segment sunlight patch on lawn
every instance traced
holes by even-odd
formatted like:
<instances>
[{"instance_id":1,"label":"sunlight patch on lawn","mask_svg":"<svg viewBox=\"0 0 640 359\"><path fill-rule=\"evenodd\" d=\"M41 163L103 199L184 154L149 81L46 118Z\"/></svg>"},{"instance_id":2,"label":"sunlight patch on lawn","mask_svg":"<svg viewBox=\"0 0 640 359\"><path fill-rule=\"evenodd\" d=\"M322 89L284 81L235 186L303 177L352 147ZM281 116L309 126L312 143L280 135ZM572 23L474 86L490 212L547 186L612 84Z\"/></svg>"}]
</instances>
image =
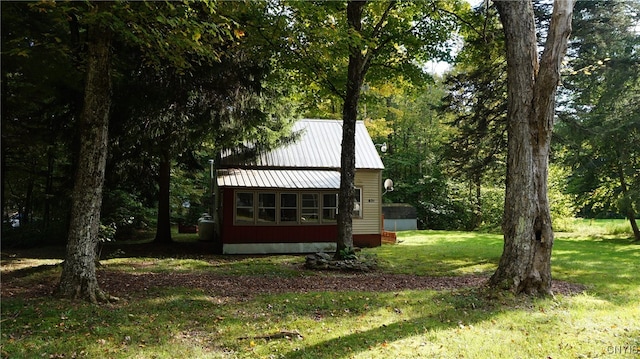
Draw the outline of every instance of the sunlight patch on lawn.
<instances>
[{"instance_id":1,"label":"sunlight patch on lawn","mask_svg":"<svg viewBox=\"0 0 640 359\"><path fill-rule=\"evenodd\" d=\"M5 273L30 268L41 266L54 266L62 263L62 260L56 259L50 259L28 258L15 258L17 259L3 260L0 264L0 272Z\"/></svg>"}]
</instances>

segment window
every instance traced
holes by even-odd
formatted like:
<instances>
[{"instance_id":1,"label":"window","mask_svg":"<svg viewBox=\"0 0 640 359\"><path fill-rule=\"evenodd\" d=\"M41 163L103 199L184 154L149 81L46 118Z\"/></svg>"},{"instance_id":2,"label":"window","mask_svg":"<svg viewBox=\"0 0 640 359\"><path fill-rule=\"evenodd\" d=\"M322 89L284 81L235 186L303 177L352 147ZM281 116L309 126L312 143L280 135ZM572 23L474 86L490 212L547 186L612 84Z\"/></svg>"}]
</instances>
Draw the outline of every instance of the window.
<instances>
[{"instance_id":1,"label":"window","mask_svg":"<svg viewBox=\"0 0 640 359\"><path fill-rule=\"evenodd\" d=\"M235 223L239 225L276 225L280 224L293 225L315 225L326 224L331 225L337 222L338 193L334 192L319 192L315 193L305 191L295 192L273 191L275 192L239 190L235 194Z\"/></svg>"},{"instance_id":2,"label":"window","mask_svg":"<svg viewBox=\"0 0 640 359\"><path fill-rule=\"evenodd\" d=\"M323 201L322 222L336 222L337 220L336 216L337 212L337 194L334 193L330 194L323 194Z\"/></svg>"},{"instance_id":3,"label":"window","mask_svg":"<svg viewBox=\"0 0 640 359\"><path fill-rule=\"evenodd\" d=\"M254 194L251 192L236 192L236 223L254 223Z\"/></svg>"},{"instance_id":4,"label":"window","mask_svg":"<svg viewBox=\"0 0 640 359\"><path fill-rule=\"evenodd\" d=\"M258 222L265 223L276 223L276 197L275 193L258 193Z\"/></svg>"},{"instance_id":5,"label":"window","mask_svg":"<svg viewBox=\"0 0 640 359\"><path fill-rule=\"evenodd\" d=\"M355 188L354 193L354 202L353 217L356 218L362 218L362 192L360 188Z\"/></svg>"},{"instance_id":6,"label":"window","mask_svg":"<svg viewBox=\"0 0 640 359\"><path fill-rule=\"evenodd\" d=\"M313 193L304 193L300 196L302 197L301 214L301 223L320 223L320 211L319 194Z\"/></svg>"},{"instance_id":7,"label":"window","mask_svg":"<svg viewBox=\"0 0 640 359\"><path fill-rule=\"evenodd\" d=\"M298 213L297 193L281 193L280 196L280 222L287 223L298 223L298 218L297 211Z\"/></svg>"}]
</instances>

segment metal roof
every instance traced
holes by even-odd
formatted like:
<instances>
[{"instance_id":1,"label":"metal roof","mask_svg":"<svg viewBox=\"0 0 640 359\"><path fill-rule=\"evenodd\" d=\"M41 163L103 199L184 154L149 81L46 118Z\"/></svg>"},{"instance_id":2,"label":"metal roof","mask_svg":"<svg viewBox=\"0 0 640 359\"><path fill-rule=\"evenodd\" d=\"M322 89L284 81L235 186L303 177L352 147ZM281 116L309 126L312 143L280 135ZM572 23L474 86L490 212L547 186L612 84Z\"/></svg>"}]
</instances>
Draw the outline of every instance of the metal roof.
<instances>
[{"instance_id":1,"label":"metal roof","mask_svg":"<svg viewBox=\"0 0 640 359\"><path fill-rule=\"evenodd\" d=\"M220 187L246 187L269 188L300 189L312 188L317 189L339 189L340 183L340 172L336 171L320 170L276 170L254 169L222 169L218 171L217 183Z\"/></svg>"},{"instance_id":2,"label":"metal roof","mask_svg":"<svg viewBox=\"0 0 640 359\"><path fill-rule=\"evenodd\" d=\"M262 154L253 160L236 163L231 162L231 157L221 159L224 167L293 169L297 168L304 169L340 169L340 164L342 133L342 121L336 120L303 119L297 121L293 127L293 131L301 134L297 141ZM359 120L356 125L356 169L384 169L384 166L375 146L363 122Z\"/></svg>"}]
</instances>

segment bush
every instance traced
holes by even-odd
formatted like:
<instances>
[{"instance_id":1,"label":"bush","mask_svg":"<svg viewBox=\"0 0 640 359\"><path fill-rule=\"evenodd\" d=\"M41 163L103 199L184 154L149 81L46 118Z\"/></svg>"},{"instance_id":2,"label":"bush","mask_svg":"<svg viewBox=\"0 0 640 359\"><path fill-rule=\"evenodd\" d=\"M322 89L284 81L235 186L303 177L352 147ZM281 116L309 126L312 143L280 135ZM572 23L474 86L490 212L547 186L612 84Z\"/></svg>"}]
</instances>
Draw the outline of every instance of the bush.
<instances>
[{"instance_id":1,"label":"bush","mask_svg":"<svg viewBox=\"0 0 640 359\"><path fill-rule=\"evenodd\" d=\"M112 233L112 239L121 239L129 237L133 234L135 230L149 227L149 220L152 216L152 210L144 207L139 199L133 194L120 190L113 190L104 193L101 220L104 228L114 228L116 233Z\"/></svg>"},{"instance_id":2,"label":"bush","mask_svg":"<svg viewBox=\"0 0 640 359\"><path fill-rule=\"evenodd\" d=\"M25 248L30 248L44 245L59 244L63 244L67 241L68 223L60 221L50 222L47 226L41 221L34 221L26 223L21 223L20 227L14 228L3 223L2 230L2 243L3 247Z\"/></svg>"},{"instance_id":3,"label":"bush","mask_svg":"<svg viewBox=\"0 0 640 359\"><path fill-rule=\"evenodd\" d=\"M501 187L489 187L487 188L483 188L482 197L482 221L480 225L480 229L491 232L501 232L504 210L505 190Z\"/></svg>"}]
</instances>

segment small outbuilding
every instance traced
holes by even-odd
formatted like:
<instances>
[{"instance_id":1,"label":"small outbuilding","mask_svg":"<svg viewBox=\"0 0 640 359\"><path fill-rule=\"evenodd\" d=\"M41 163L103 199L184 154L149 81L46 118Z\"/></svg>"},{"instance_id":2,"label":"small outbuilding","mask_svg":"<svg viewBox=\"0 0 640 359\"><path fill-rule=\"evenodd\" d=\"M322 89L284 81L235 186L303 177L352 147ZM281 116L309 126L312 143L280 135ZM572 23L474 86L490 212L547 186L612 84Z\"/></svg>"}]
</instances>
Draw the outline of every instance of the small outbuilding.
<instances>
[{"instance_id":1,"label":"small outbuilding","mask_svg":"<svg viewBox=\"0 0 640 359\"><path fill-rule=\"evenodd\" d=\"M234 254L289 253L330 252L336 250L338 192L340 184L340 166L342 131L342 121L303 119L294 124L293 131L299 134L297 140L292 143L262 154L250 161L240 160L233 156L223 157L216 171L219 201L220 239L222 253ZM355 198L353 218L353 238L355 247L371 247L381 245L382 221L381 201L383 164L363 122L359 121L356 126L356 151Z\"/></svg>"},{"instance_id":2,"label":"small outbuilding","mask_svg":"<svg viewBox=\"0 0 640 359\"><path fill-rule=\"evenodd\" d=\"M417 212L416 208L408 204L402 203L392 203L388 204L384 204L382 208L384 219L384 230L393 232L411 230L417 230Z\"/></svg>"}]
</instances>

